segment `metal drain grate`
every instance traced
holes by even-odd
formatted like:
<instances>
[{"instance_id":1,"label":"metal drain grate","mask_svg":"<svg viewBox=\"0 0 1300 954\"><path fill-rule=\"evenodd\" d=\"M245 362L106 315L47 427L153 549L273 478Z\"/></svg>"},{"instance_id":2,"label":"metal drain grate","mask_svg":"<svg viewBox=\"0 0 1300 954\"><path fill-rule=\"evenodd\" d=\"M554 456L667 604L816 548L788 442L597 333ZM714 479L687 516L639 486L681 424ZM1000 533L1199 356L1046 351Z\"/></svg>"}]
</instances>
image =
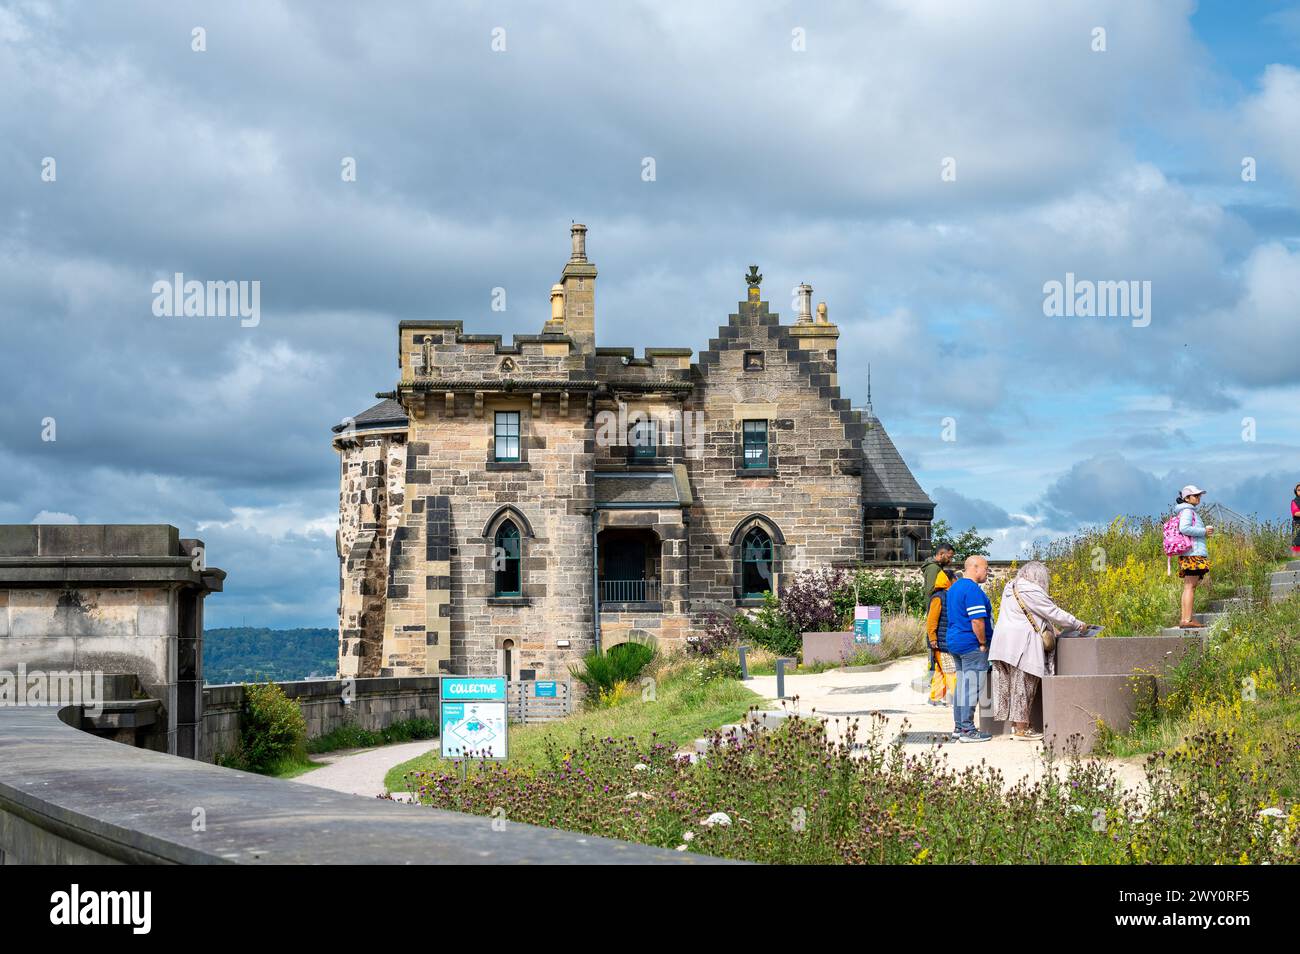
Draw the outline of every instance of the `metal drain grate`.
<instances>
[{"instance_id":1,"label":"metal drain grate","mask_svg":"<svg viewBox=\"0 0 1300 954\"><path fill-rule=\"evenodd\" d=\"M932 745L951 742L951 736L949 732L908 731L899 733L898 741L902 744Z\"/></svg>"},{"instance_id":2,"label":"metal drain grate","mask_svg":"<svg viewBox=\"0 0 1300 954\"><path fill-rule=\"evenodd\" d=\"M888 692L898 688L900 684L896 684L853 687L840 687L830 689L828 694L836 695L841 694L862 694Z\"/></svg>"}]
</instances>

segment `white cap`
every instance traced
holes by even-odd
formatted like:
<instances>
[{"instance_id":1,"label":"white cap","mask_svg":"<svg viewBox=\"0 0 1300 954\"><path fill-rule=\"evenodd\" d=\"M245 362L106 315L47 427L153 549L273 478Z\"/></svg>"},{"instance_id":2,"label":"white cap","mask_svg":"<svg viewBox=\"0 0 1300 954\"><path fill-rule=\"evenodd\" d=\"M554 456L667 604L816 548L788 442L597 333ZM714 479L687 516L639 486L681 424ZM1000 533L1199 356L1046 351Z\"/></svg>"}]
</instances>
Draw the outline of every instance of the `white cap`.
<instances>
[{"instance_id":1,"label":"white cap","mask_svg":"<svg viewBox=\"0 0 1300 954\"><path fill-rule=\"evenodd\" d=\"M1197 495L1203 495L1204 491L1193 484L1188 484L1181 489L1180 496L1185 499L1190 496Z\"/></svg>"}]
</instances>

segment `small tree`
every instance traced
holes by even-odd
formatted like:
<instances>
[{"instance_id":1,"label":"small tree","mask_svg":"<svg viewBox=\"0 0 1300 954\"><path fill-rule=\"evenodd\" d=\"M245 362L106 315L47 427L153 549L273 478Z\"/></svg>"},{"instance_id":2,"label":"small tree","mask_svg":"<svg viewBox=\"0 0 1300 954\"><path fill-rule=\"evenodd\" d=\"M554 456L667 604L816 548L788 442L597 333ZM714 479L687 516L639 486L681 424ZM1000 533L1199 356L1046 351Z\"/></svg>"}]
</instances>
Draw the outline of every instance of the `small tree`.
<instances>
[{"instance_id":1,"label":"small tree","mask_svg":"<svg viewBox=\"0 0 1300 954\"><path fill-rule=\"evenodd\" d=\"M931 552L946 544L952 546L957 556L961 558L974 555L988 556L993 538L980 535L976 527L972 526L954 539L951 529L945 520L938 520L931 525Z\"/></svg>"}]
</instances>

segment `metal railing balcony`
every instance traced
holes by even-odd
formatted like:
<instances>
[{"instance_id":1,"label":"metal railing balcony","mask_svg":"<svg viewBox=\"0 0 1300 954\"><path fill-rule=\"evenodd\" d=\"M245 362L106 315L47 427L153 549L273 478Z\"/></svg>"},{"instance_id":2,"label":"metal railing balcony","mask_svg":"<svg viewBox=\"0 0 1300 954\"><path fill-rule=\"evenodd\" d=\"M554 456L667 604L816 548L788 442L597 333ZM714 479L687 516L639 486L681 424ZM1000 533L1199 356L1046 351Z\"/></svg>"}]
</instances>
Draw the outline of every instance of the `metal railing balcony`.
<instances>
[{"instance_id":1,"label":"metal railing balcony","mask_svg":"<svg viewBox=\"0 0 1300 954\"><path fill-rule=\"evenodd\" d=\"M660 601L660 581L656 579L626 580L617 580L601 579L599 583L600 603L651 603Z\"/></svg>"}]
</instances>

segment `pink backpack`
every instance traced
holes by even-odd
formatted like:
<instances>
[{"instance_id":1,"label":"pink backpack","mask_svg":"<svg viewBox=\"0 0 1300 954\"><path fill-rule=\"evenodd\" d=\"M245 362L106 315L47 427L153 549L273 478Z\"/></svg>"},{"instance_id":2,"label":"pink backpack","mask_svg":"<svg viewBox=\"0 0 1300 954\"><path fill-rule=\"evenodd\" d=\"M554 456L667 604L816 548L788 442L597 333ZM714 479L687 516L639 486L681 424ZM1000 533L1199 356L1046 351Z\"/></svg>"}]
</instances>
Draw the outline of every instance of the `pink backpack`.
<instances>
[{"instance_id":1,"label":"pink backpack","mask_svg":"<svg viewBox=\"0 0 1300 954\"><path fill-rule=\"evenodd\" d=\"M1180 532L1179 525L1180 512L1175 511L1165 522L1163 528L1163 551L1168 556L1185 555L1193 548L1194 542L1191 538ZM1191 524L1195 524L1195 512L1192 511Z\"/></svg>"}]
</instances>

